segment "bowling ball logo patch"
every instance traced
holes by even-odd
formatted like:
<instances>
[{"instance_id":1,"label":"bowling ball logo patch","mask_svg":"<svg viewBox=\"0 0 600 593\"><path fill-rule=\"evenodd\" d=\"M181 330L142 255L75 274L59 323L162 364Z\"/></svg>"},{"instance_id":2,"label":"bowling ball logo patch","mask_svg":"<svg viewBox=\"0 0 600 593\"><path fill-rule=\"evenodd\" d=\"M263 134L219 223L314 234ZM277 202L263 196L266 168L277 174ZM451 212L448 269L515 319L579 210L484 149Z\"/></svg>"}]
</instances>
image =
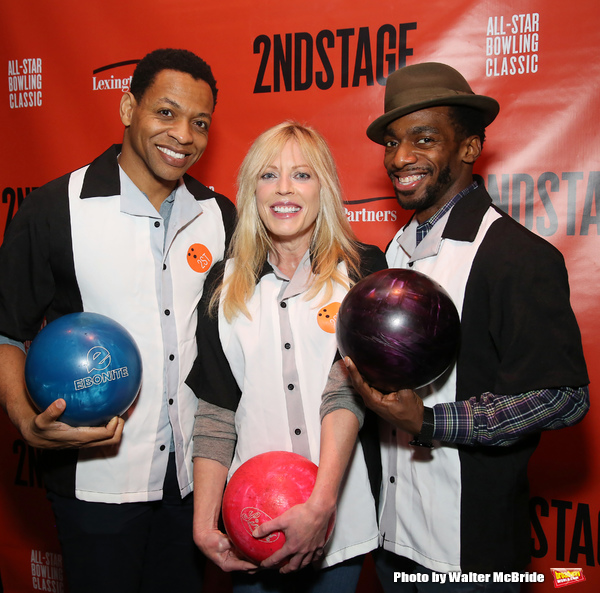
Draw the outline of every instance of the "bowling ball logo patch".
<instances>
[{"instance_id":1,"label":"bowling ball logo patch","mask_svg":"<svg viewBox=\"0 0 600 593\"><path fill-rule=\"evenodd\" d=\"M261 510L253 507L245 507L240 514L240 518L244 527L251 536L253 532L259 525L272 519L268 514ZM278 531L270 534L262 538L258 538L261 542L269 543L276 542L282 533Z\"/></svg>"},{"instance_id":2,"label":"bowling ball logo patch","mask_svg":"<svg viewBox=\"0 0 600 593\"><path fill-rule=\"evenodd\" d=\"M340 302L332 302L319 310L317 317L317 321L320 328L327 333L335 333L337 317L340 306Z\"/></svg>"},{"instance_id":3,"label":"bowling ball logo patch","mask_svg":"<svg viewBox=\"0 0 600 593\"><path fill-rule=\"evenodd\" d=\"M106 369L110 366L111 358L110 352L105 347L99 346L95 346L88 351L87 358L87 365L86 363L88 374L95 370L101 371Z\"/></svg>"},{"instance_id":4,"label":"bowling ball logo patch","mask_svg":"<svg viewBox=\"0 0 600 593\"><path fill-rule=\"evenodd\" d=\"M197 243L190 246L187 253L187 261L192 270L199 273L203 273L209 270L213 260L212 255L206 246Z\"/></svg>"}]
</instances>

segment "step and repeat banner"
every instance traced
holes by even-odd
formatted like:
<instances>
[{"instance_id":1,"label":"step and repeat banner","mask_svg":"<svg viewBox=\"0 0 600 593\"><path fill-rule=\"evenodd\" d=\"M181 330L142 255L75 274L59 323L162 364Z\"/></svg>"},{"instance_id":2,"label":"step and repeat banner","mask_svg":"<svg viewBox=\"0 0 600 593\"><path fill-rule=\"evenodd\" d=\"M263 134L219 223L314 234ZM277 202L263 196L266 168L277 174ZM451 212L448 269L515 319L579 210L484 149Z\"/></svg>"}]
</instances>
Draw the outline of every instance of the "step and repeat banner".
<instances>
[{"instance_id":1,"label":"step and repeat banner","mask_svg":"<svg viewBox=\"0 0 600 593\"><path fill-rule=\"evenodd\" d=\"M30 190L89 162L123 135L118 110L121 94L127 90L136 61L157 47L185 47L210 62L220 89L207 152L190 173L234 200L236 172L251 142L264 129L289 118L317 127L329 141L338 163L345 194L347 215L360 239L384 248L408 215L398 207L382 164L382 148L366 139L366 126L382 112L386 76L402 66L424 61L441 61L461 70L476 92L497 98L501 106L499 118L487 129L487 141L476 169L496 203L522 224L558 247L565 256L570 276L573 306L581 327L591 381L592 410L577 427L546 434L530 465L532 571L542 575L543 581L526 585L526 591L552 591L565 577L574 578L578 592L599 590L600 412L595 403L600 370L600 316L596 313L600 286L600 143L598 136L600 77L599 9L596 0L580 0L566 5L553 0L457 0L432 0L426 4L340 0L283 3L278 0L172 0L166 4L158 0L104 1L4 2L0 30L0 80L0 110L4 136L0 151L0 237ZM65 591L61 556L40 473L40 453L27 445L2 413L0 423L0 577L5 592ZM360 586L372 591L374 575L367 572ZM220 582L210 589L227 591L227 585Z\"/></svg>"}]
</instances>

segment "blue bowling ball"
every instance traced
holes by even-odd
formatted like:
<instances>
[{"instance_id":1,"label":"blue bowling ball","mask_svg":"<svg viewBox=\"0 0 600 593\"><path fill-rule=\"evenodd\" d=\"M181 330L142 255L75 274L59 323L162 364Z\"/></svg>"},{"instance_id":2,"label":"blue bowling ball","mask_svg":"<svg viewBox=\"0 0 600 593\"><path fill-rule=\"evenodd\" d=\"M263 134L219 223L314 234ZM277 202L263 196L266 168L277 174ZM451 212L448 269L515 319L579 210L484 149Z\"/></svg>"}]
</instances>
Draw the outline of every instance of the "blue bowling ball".
<instances>
[{"instance_id":1,"label":"blue bowling ball","mask_svg":"<svg viewBox=\"0 0 600 593\"><path fill-rule=\"evenodd\" d=\"M131 334L121 325L108 317L95 313L84 312L65 315L55 320L42 329L32 342L27 355L25 367L25 381L31 398L41 412L57 399L62 397L66 402L66 408L59 420L73 426L98 426L106 424L112 417L121 415L130 407L137 395L141 384L142 372L141 354Z\"/></svg>"}]
</instances>

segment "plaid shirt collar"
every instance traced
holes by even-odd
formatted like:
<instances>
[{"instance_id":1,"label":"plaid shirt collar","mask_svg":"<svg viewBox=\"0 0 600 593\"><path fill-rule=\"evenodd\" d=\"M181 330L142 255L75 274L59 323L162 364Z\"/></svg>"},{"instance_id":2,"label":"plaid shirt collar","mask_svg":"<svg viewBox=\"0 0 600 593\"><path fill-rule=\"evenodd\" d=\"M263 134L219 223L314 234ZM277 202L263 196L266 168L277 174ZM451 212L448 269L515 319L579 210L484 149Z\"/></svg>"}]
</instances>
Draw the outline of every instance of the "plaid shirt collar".
<instances>
[{"instance_id":1,"label":"plaid shirt collar","mask_svg":"<svg viewBox=\"0 0 600 593\"><path fill-rule=\"evenodd\" d=\"M445 214L451 210L453 206L465 196L477 187L477 182L473 182L472 184L457 194L431 217L423 223L417 226L416 233L416 246L420 243L430 231L433 227Z\"/></svg>"}]
</instances>

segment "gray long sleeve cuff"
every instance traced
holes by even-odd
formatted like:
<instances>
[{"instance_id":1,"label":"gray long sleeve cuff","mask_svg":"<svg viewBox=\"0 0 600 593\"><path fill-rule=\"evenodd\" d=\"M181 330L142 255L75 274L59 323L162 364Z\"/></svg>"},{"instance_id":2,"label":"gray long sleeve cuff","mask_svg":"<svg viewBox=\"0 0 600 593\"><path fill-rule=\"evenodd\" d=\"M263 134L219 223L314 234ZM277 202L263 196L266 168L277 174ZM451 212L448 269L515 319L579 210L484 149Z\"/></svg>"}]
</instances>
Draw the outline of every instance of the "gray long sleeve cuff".
<instances>
[{"instance_id":1,"label":"gray long sleeve cuff","mask_svg":"<svg viewBox=\"0 0 600 593\"><path fill-rule=\"evenodd\" d=\"M195 419L193 438L193 448L192 457L200 457L214 460L229 468L232 462L237 438L235 427L235 413L231 411L206 402L199 398Z\"/></svg>"},{"instance_id":2,"label":"gray long sleeve cuff","mask_svg":"<svg viewBox=\"0 0 600 593\"><path fill-rule=\"evenodd\" d=\"M338 360L332 366L329 374L328 379L322 398L320 410L320 415L321 423L326 415L338 409L347 409L354 413L359 422L359 430L362 426L364 421L365 409L363 400L353 387L347 368L342 360Z\"/></svg>"}]
</instances>

